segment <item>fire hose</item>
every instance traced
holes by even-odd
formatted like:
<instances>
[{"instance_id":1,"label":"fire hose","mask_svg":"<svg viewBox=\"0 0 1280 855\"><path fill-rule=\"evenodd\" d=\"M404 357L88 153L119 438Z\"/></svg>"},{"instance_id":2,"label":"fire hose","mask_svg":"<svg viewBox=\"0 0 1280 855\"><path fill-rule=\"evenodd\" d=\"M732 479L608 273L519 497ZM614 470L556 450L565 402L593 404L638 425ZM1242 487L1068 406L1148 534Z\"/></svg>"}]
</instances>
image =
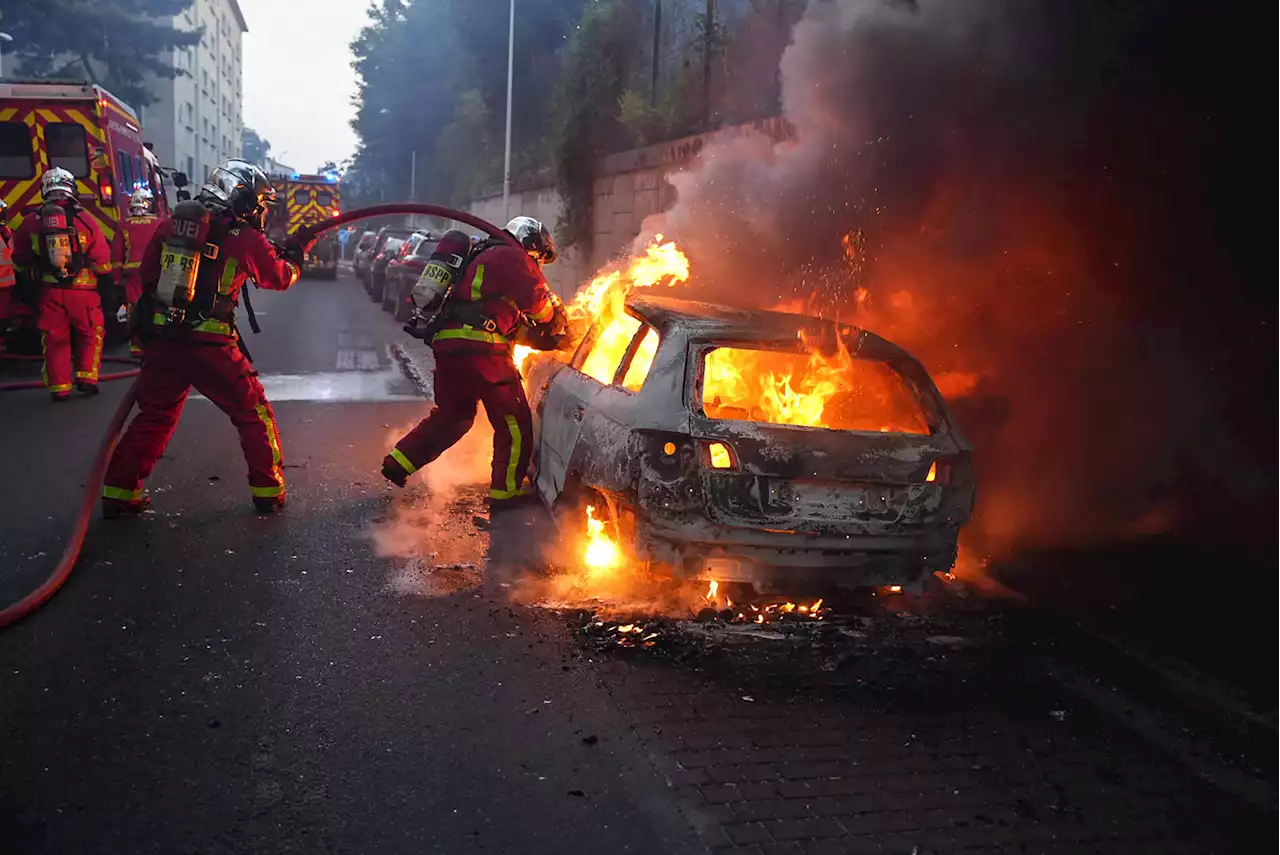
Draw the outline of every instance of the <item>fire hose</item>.
<instances>
[{"instance_id":1,"label":"fire hose","mask_svg":"<svg viewBox=\"0 0 1280 855\"><path fill-rule=\"evenodd\" d=\"M50 575L35 589L16 602L0 610L0 628L8 627L37 610L56 594L69 577L80 554L111 454L132 409L136 395L136 380L126 392L112 418L95 454L89 476L79 502L69 538L59 559ZM388 203L350 210L308 228L317 235L357 220L381 216L418 214L454 220L479 229L493 236L506 237L512 244L517 242L499 227L469 213L427 203ZM44 388L41 381L23 381L0 385L0 392L19 389ZM101 376L102 381L137 377L139 369ZM104 357L104 361L121 362L134 361L116 357Z\"/></svg>"}]
</instances>

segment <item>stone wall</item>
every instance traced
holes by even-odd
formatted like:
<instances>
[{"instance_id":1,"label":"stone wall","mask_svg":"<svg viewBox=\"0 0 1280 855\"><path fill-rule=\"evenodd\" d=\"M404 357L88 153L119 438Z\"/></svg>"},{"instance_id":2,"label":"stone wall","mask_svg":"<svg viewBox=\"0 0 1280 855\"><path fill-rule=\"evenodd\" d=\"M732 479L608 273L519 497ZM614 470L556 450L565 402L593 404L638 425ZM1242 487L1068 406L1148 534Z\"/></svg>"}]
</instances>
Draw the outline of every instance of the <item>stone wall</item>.
<instances>
[{"instance_id":1,"label":"stone wall","mask_svg":"<svg viewBox=\"0 0 1280 855\"><path fill-rule=\"evenodd\" d=\"M560 261L546 268L547 279L557 292L567 297L596 270L612 258L627 251L647 216L669 209L675 203L676 193L667 177L692 166L709 142L731 136L762 134L776 140L789 139L794 132L784 119L776 117L608 156L601 164L594 185L593 214L593 242L589 258L580 251L567 251ZM552 186L550 176L545 175L514 178L508 213L503 211L501 190L472 201L468 211L501 226L512 216L526 215L538 218L554 230L563 209L560 198Z\"/></svg>"}]
</instances>

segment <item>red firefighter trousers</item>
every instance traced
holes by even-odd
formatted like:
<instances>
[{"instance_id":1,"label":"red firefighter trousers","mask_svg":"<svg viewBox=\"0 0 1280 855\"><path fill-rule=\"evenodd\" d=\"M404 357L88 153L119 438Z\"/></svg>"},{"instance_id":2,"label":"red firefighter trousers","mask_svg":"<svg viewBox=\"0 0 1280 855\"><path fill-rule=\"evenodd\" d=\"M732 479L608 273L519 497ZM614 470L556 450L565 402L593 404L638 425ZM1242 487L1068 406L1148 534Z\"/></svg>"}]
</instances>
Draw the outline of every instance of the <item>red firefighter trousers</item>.
<instances>
[{"instance_id":1,"label":"red firefighter trousers","mask_svg":"<svg viewBox=\"0 0 1280 855\"><path fill-rule=\"evenodd\" d=\"M434 377L435 409L394 447L390 455L409 475L433 461L462 438L473 425L478 403L482 403L494 431L494 445L490 497L494 500L512 499L525 493L524 483L529 466L532 431L531 414L519 374L506 351L489 354L450 354L437 351Z\"/></svg>"},{"instance_id":2,"label":"red firefighter trousers","mask_svg":"<svg viewBox=\"0 0 1280 855\"><path fill-rule=\"evenodd\" d=\"M193 387L228 415L238 431L248 470L248 481L255 497L284 497L281 448L274 412L250 364L234 343L215 344L159 339L149 342L137 389L138 412L115 450L104 480L103 497L131 501L142 498L141 481L149 476L172 436L189 391Z\"/></svg>"},{"instance_id":3,"label":"red firefighter trousers","mask_svg":"<svg viewBox=\"0 0 1280 855\"><path fill-rule=\"evenodd\" d=\"M73 331L78 339L74 352L74 379L89 384L98 383L104 337L103 314L98 291L90 288L61 288L45 286L40 296L38 322L38 328L42 331L45 358L44 377L46 385L52 393L61 395L69 392L73 384Z\"/></svg>"}]
</instances>

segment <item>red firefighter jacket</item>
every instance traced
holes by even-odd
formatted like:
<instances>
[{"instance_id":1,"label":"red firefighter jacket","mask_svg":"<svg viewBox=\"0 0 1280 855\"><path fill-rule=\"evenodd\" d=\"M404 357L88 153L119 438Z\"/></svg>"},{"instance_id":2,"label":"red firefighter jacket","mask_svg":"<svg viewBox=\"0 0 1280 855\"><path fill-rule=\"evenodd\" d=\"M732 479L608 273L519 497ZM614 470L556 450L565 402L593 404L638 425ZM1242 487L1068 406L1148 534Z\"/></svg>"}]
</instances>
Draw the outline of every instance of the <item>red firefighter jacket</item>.
<instances>
[{"instance_id":1,"label":"red firefighter jacket","mask_svg":"<svg viewBox=\"0 0 1280 855\"><path fill-rule=\"evenodd\" d=\"M301 271L294 263L283 257L261 232L240 223L232 227L220 244L217 259L203 259L202 264L209 264L214 268L208 275L214 277L219 295L229 297L233 304L238 304L240 294L247 280L253 279L261 289L285 291L297 281ZM170 232L171 220L166 217L159 222L143 255L140 269L143 286L146 291L154 292L160 275L162 250ZM222 341L236 338L234 323L209 317L195 323L190 327L192 339ZM167 324L164 314L156 313L152 322L159 327Z\"/></svg>"},{"instance_id":2,"label":"red firefighter jacket","mask_svg":"<svg viewBox=\"0 0 1280 855\"><path fill-rule=\"evenodd\" d=\"M71 281L60 286L77 289L95 289L97 285L97 276L111 274L112 263L109 245L96 220L82 210L76 210L67 205L68 222L74 224L77 240L84 257L84 264ZM46 270L41 243L42 221L38 210L25 217L14 239L13 254L14 265L20 272L33 268L33 276L38 270L40 282L47 286L59 286L58 280L52 271Z\"/></svg>"},{"instance_id":3,"label":"red firefighter jacket","mask_svg":"<svg viewBox=\"0 0 1280 855\"><path fill-rule=\"evenodd\" d=\"M133 305L141 295L140 270L143 255L160 220L159 216L152 214L128 216L122 229L124 244L124 253L125 261L123 265L124 281L128 302Z\"/></svg>"},{"instance_id":4,"label":"red firefighter jacket","mask_svg":"<svg viewBox=\"0 0 1280 855\"><path fill-rule=\"evenodd\" d=\"M12 245L13 237L12 231L5 225L0 225L0 289L13 288L16 284L16 277L13 259L13 249Z\"/></svg>"},{"instance_id":5,"label":"red firefighter jacket","mask_svg":"<svg viewBox=\"0 0 1280 855\"><path fill-rule=\"evenodd\" d=\"M471 259L459 282L450 295L449 302L459 307L476 308L490 323L479 322L465 311L456 311L456 317L447 319L431 341L433 350L440 353L492 352L509 352L511 345L510 338L516 331L523 316L536 323L544 323L552 318L554 311L550 290L536 261L526 251L511 245L500 245L483 250Z\"/></svg>"}]
</instances>

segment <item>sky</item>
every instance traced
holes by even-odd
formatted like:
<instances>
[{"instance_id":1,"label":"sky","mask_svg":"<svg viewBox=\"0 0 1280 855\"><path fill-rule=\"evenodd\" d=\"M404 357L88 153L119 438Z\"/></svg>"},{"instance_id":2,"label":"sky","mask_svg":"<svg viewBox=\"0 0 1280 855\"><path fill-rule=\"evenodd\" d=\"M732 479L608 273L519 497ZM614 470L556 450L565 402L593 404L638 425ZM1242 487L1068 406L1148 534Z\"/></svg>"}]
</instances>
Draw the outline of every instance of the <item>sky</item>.
<instances>
[{"instance_id":1,"label":"sky","mask_svg":"<svg viewBox=\"0 0 1280 855\"><path fill-rule=\"evenodd\" d=\"M243 37L244 75L243 122L271 142L271 156L303 173L313 172L328 160L340 162L355 152L356 138L348 122L355 115L351 100L356 90L349 45L366 21L367 0L238 0L249 30Z\"/></svg>"}]
</instances>

